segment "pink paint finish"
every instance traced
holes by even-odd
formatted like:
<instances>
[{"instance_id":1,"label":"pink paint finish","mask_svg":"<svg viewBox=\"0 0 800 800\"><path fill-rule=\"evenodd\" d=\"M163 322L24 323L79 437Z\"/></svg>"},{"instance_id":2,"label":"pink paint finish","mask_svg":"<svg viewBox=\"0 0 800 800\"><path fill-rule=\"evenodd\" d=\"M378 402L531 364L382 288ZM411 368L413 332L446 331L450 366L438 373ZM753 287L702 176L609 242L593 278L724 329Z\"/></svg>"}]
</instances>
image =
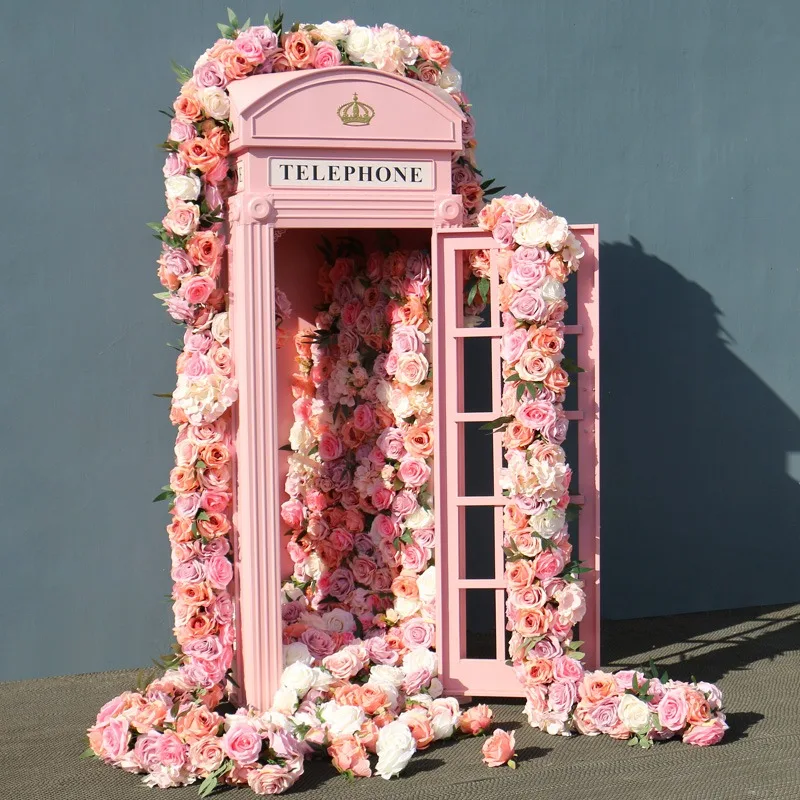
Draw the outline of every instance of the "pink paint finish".
<instances>
[{"instance_id":1,"label":"pink paint finish","mask_svg":"<svg viewBox=\"0 0 800 800\"><path fill-rule=\"evenodd\" d=\"M500 311L493 306L489 328L464 329L461 305L461 251L495 246L490 234L461 227L462 201L451 190L451 154L461 149L462 114L455 104L420 83L371 70L344 68L255 76L230 84L234 133L231 144L239 175L238 191L229 202L231 237L229 269L233 357L240 395L234 419L235 471L234 529L238 639L235 665L239 701L268 708L282 672L280 586L288 567L280 515L287 456L278 450L288 439L290 415L291 346L275 354L274 293L276 283L290 295L297 317L287 322L290 334L311 324L316 296L316 267L309 255L322 230L360 231L390 227L416 241L432 230L436 439L434 480L439 590L437 645L445 689L455 695L519 695L522 689L506 664L502 538L502 496L464 497L463 425L482 416L463 413L463 339L476 336L491 337L493 391L490 419L500 415ZM588 371L579 378L580 407L572 414L579 427L580 494L584 501L579 546L581 559L597 564L598 520L596 227L575 227L587 251L579 278L579 323L570 333L578 334L580 364ZM297 185L271 184L271 159L425 164L431 180L424 186L357 186L316 183ZM465 508L477 505L494 507L495 578L469 582L463 577ZM495 596L493 659L466 659L465 591L469 588L489 589ZM597 635L599 582L591 581L590 608L580 632L591 663L597 663L599 639ZM336 112L355 95L375 111L369 125L345 125ZM495 434L491 453L497 470L502 459L501 439ZM492 296L497 297L497 269L492 268Z\"/></svg>"}]
</instances>

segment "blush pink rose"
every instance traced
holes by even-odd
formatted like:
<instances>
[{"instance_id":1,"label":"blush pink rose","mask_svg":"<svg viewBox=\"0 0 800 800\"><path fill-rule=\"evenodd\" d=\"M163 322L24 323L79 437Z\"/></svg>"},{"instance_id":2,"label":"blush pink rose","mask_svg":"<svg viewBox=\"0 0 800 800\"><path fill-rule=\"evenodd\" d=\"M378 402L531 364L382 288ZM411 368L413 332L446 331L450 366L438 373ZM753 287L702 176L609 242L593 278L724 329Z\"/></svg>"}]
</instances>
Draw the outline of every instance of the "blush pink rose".
<instances>
[{"instance_id":1,"label":"blush pink rose","mask_svg":"<svg viewBox=\"0 0 800 800\"><path fill-rule=\"evenodd\" d=\"M569 682L556 681L549 685L548 694L548 701L550 709L558 713L569 713L577 701L577 692L575 683Z\"/></svg>"},{"instance_id":2,"label":"blush pink rose","mask_svg":"<svg viewBox=\"0 0 800 800\"><path fill-rule=\"evenodd\" d=\"M517 361L525 350L528 342L528 333L525 327L519 327L504 333L501 342L501 356L506 362L513 363Z\"/></svg>"},{"instance_id":3,"label":"blush pink rose","mask_svg":"<svg viewBox=\"0 0 800 800\"><path fill-rule=\"evenodd\" d=\"M339 49L333 44L324 40L317 45L314 55L314 68L319 69L337 66L341 63L341 55Z\"/></svg>"},{"instance_id":4,"label":"blush pink rose","mask_svg":"<svg viewBox=\"0 0 800 800\"><path fill-rule=\"evenodd\" d=\"M536 577L540 579L552 578L560 574L563 570L565 566L565 559L563 554L559 549L548 550L540 554L534 561L534 569Z\"/></svg>"},{"instance_id":5,"label":"blush pink rose","mask_svg":"<svg viewBox=\"0 0 800 800\"><path fill-rule=\"evenodd\" d=\"M658 716L661 726L671 731L678 732L682 730L686 724L688 712L688 707L684 693L681 689L671 689L665 692L658 706Z\"/></svg>"},{"instance_id":6,"label":"blush pink rose","mask_svg":"<svg viewBox=\"0 0 800 800\"><path fill-rule=\"evenodd\" d=\"M401 462L397 473L400 480L408 486L415 488L423 487L431 477L431 468L423 458L405 458Z\"/></svg>"},{"instance_id":7,"label":"blush pink rose","mask_svg":"<svg viewBox=\"0 0 800 800\"><path fill-rule=\"evenodd\" d=\"M683 735L682 740L684 743L698 746L708 746L716 744L723 738L725 732L728 728L724 715L720 713L715 717L703 724L690 727Z\"/></svg>"},{"instance_id":8,"label":"blush pink rose","mask_svg":"<svg viewBox=\"0 0 800 800\"><path fill-rule=\"evenodd\" d=\"M302 769L292 773L288 767L277 764L266 764L256 769L250 770L247 774L247 783L255 794L263 795L281 794L288 790L302 774Z\"/></svg>"},{"instance_id":9,"label":"blush pink rose","mask_svg":"<svg viewBox=\"0 0 800 800\"><path fill-rule=\"evenodd\" d=\"M190 278L182 284L179 293L187 302L195 305L205 303L209 298L215 288L215 283L209 276L198 275Z\"/></svg>"},{"instance_id":10,"label":"blush pink rose","mask_svg":"<svg viewBox=\"0 0 800 800\"><path fill-rule=\"evenodd\" d=\"M547 304L542 297L538 289L526 289L514 294L509 307L510 312L516 319L524 321L544 322L547 317L548 309Z\"/></svg>"},{"instance_id":11,"label":"blush pink rose","mask_svg":"<svg viewBox=\"0 0 800 800\"><path fill-rule=\"evenodd\" d=\"M397 368L395 374L396 379L400 382L408 386L416 386L422 383L427 377L429 366L428 362L424 355L413 352L408 352L400 355L397 360Z\"/></svg>"},{"instance_id":12,"label":"blush pink rose","mask_svg":"<svg viewBox=\"0 0 800 800\"><path fill-rule=\"evenodd\" d=\"M262 738L253 728L246 724L236 724L225 733L221 740L221 745L227 756L232 759L240 765L248 765L256 762L263 746Z\"/></svg>"},{"instance_id":13,"label":"blush pink rose","mask_svg":"<svg viewBox=\"0 0 800 800\"><path fill-rule=\"evenodd\" d=\"M580 661L563 655L553 659L553 676L555 680L577 682L583 679L584 669Z\"/></svg>"},{"instance_id":14,"label":"blush pink rose","mask_svg":"<svg viewBox=\"0 0 800 800\"><path fill-rule=\"evenodd\" d=\"M208 559L205 563L205 571L206 577L210 585L217 589L223 589L229 584L233 577L233 565L226 556L216 555Z\"/></svg>"},{"instance_id":15,"label":"blush pink rose","mask_svg":"<svg viewBox=\"0 0 800 800\"><path fill-rule=\"evenodd\" d=\"M185 764L187 757L188 749L175 732L169 730L164 732L159 741L158 752L159 761L163 766L179 768Z\"/></svg>"},{"instance_id":16,"label":"blush pink rose","mask_svg":"<svg viewBox=\"0 0 800 800\"><path fill-rule=\"evenodd\" d=\"M194 232L198 226L200 214L199 207L196 203L179 202L174 205L163 219L162 223L167 231L177 236L186 236Z\"/></svg>"},{"instance_id":17,"label":"blush pink rose","mask_svg":"<svg viewBox=\"0 0 800 800\"><path fill-rule=\"evenodd\" d=\"M540 430L545 426L556 420L556 412L552 404L539 400L535 400L521 404L517 410L515 415L517 420L528 428L535 430Z\"/></svg>"},{"instance_id":18,"label":"blush pink rose","mask_svg":"<svg viewBox=\"0 0 800 800\"><path fill-rule=\"evenodd\" d=\"M492 234L496 242L503 247L509 247L513 244L515 227L511 219L504 213L499 216L495 222L492 230Z\"/></svg>"},{"instance_id":19,"label":"blush pink rose","mask_svg":"<svg viewBox=\"0 0 800 800\"><path fill-rule=\"evenodd\" d=\"M435 641L435 628L433 624L419 619L412 619L403 625L402 634L402 638L405 645L410 649L416 647L420 647L431 648Z\"/></svg>"},{"instance_id":20,"label":"blush pink rose","mask_svg":"<svg viewBox=\"0 0 800 800\"><path fill-rule=\"evenodd\" d=\"M344 448L341 440L333 434L329 432L324 432L320 438L319 445L319 454L323 461L332 461L342 456Z\"/></svg>"},{"instance_id":21,"label":"blush pink rose","mask_svg":"<svg viewBox=\"0 0 800 800\"><path fill-rule=\"evenodd\" d=\"M513 732L509 733L502 729L496 729L488 739L483 744L482 749L483 761L490 767L496 767L504 765L512 759L515 754L515 738Z\"/></svg>"}]
</instances>

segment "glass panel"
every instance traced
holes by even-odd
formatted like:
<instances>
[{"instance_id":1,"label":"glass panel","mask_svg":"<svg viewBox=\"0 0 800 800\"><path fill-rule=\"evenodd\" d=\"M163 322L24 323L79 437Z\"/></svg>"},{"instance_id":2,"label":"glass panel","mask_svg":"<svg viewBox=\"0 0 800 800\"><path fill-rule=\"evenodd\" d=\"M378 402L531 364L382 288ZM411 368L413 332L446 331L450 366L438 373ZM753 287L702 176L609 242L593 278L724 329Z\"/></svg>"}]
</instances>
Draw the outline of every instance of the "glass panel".
<instances>
[{"instance_id":1,"label":"glass panel","mask_svg":"<svg viewBox=\"0 0 800 800\"><path fill-rule=\"evenodd\" d=\"M463 449L461 454L465 463L463 496L491 497L495 495L494 488L495 482L493 456L493 438L491 432L480 429L483 423L478 422L461 423L463 438Z\"/></svg>"},{"instance_id":2,"label":"glass panel","mask_svg":"<svg viewBox=\"0 0 800 800\"><path fill-rule=\"evenodd\" d=\"M569 378L570 384L567 390L564 405L564 409L575 410L578 406L578 373L569 372ZM585 368L585 365L578 364L577 353L578 336L573 335L565 335L564 361L568 363L576 364Z\"/></svg>"},{"instance_id":3,"label":"glass panel","mask_svg":"<svg viewBox=\"0 0 800 800\"><path fill-rule=\"evenodd\" d=\"M468 506L461 509L464 522L463 563L463 573L461 577L468 579L493 579L495 575L494 507L484 506Z\"/></svg>"},{"instance_id":4,"label":"glass panel","mask_svg":"<svg viewBox=\"0 0 800 800\"><path fill-rule=\"evenodd\" d=\"M480 337L462 339L458 345L463 348L463 374L461 378L463 385L462 395L463 399L461 411L466 412L490 412L492 408L492 385L493 381L491 355L491 338Z\"/></svg>"},{"instance_id":5,"label":"glass panel","mask_svg":"<svg viewBox=\"0 0 800 800\"><path fill-rule=\"evenodd\" d=\"M495 589L465 589L465 612L466 642L465 657L469 659L495 659L496 655L495 608Z\"/></svg>"}]
</instances>

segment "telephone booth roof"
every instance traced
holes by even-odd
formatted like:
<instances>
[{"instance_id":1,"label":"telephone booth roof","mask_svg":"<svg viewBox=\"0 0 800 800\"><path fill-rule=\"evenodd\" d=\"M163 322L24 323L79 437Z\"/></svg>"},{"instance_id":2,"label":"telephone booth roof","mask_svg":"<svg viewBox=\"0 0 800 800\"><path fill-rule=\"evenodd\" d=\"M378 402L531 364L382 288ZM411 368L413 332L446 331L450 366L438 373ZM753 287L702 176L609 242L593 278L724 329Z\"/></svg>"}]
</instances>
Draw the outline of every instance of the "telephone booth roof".
<instances>
[{"instance_id":1,"label":"telephone booth roof","mask_svg":"<svg viewBox=\"0 0 800 800\"><path fill-rule=\"evenodd\" d=\"M456 151L462 149L462 124L465 118L455 101L444 91L404 77L356 67L337 67L328 69L254 75L229 85L233 131L231 138L231 152L257 147L270 147L401 150ZM356 101L364 111L359 118L346 110Z\"/></svg>"}]
</instances>

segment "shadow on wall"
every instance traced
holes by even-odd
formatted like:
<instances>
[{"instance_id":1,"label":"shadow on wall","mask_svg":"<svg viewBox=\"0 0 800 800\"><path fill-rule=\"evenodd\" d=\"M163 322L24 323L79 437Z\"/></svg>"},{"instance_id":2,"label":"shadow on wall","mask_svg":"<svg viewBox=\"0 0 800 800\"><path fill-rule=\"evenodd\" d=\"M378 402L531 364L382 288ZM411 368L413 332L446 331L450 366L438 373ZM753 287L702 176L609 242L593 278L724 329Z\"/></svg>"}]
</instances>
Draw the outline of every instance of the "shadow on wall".
<instances>
[{"instance_id":1,"label":"shadow on wall","mask_svg":"<svg viewBox=\"0 0 800 800\"><path fill-rule=\"evenodd\" d=\"M800 540L795 527L800 511L800 484L787 473L787 454L800 450L800 421L795 413L731 351L732 340L723 327L722 313L707 290L682 276L677 269L645 251L637 241L601 244L601 414L603 615L611 619L796 601L797 587L780 566L800 561Z\"/></svg>"}]
</instances>

